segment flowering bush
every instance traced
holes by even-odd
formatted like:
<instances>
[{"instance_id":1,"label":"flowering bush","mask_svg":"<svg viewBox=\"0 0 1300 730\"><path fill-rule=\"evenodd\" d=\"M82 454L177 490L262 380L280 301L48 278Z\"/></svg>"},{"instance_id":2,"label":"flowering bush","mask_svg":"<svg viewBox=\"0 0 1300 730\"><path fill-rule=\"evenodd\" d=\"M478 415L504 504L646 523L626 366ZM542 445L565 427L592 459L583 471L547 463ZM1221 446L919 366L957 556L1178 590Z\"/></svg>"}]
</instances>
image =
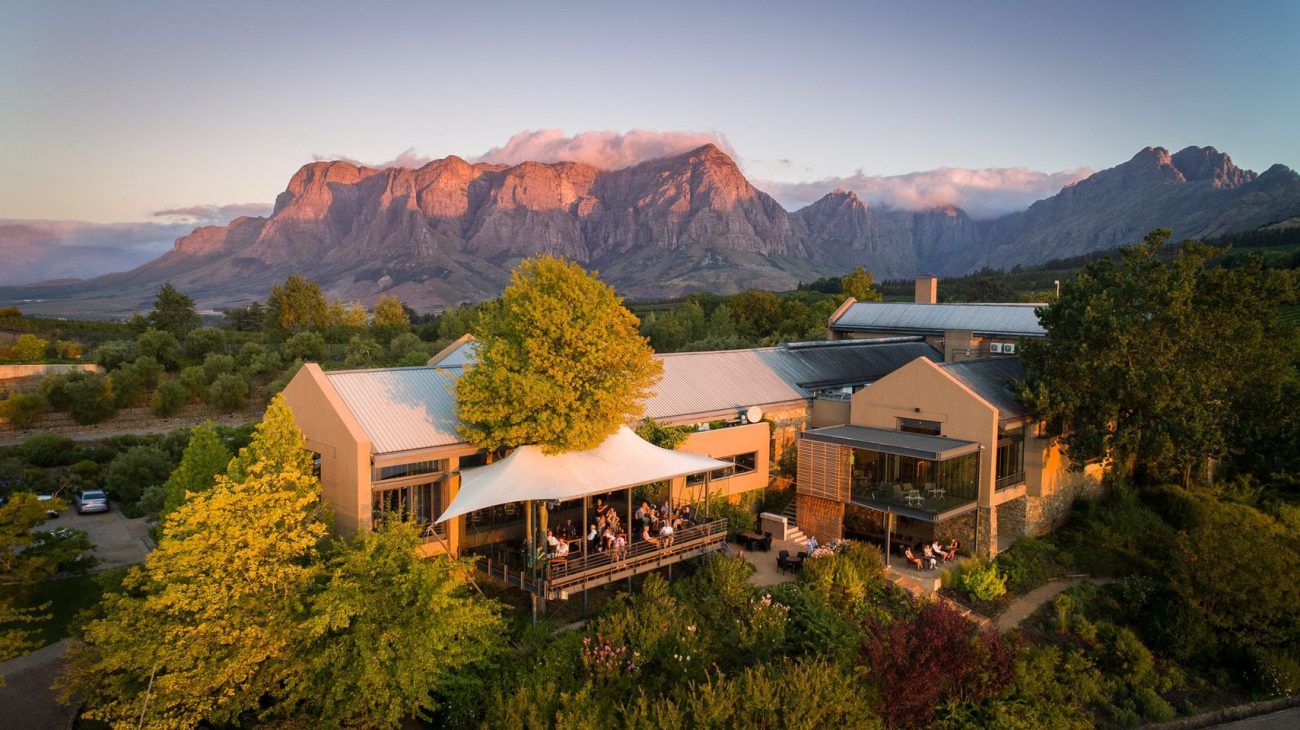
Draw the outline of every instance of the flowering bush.
<instances>
[{"instance_id":1,"label":"flowering bush","mask_svg":"<svg viewBox=\"0 0 1300 730\"><path fill-rule=\"evenodd\" d=\"M639 670L640 653L629 650L625 645L613 644L598 633L595 637L583 637L581 659L583 665L596 680L609 680L625 674L633 674Z\"/></svg>"},{"instance_id":2,"label":"flowering bush","mask_svg":"<svg viewBox=\"0 0 1300 730\"><path fill-rule=\"evenodd\" d=\"M780 651L785 641L786 625L791 608L773 599L772 594L765 593L761 597L750 599L748 607L748 616L735 618L738 627L739 647L755 659L765 659Z\"/></svg>"}]
</instances>

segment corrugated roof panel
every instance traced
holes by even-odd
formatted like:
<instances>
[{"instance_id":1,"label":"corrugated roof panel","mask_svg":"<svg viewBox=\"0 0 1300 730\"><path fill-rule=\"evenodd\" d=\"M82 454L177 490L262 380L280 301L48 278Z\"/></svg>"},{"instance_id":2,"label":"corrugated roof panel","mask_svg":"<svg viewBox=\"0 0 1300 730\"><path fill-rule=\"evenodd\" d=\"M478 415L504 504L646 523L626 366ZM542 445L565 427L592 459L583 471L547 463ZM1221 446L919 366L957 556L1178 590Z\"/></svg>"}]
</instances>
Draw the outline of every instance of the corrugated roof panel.
<instances>
[{"instance_id":1,"label":"corrugated roof panel","mask_svg":"<svg viewBox=\"0 0 1300 730\"><path fill-rule=\"evenodd\" d=\"M822 343L796 343L792 345L758 350L757 354L785 380L807 391L839 387L863 385L877 380L922 356L937 363L941 358L940 353L919 339L909 342L880 342L845 340Z\"/></svg>"},{"instance_id":2,"label":"corrugated roof panel","mask_svg":"<svg viewBox=\"0 0 1300 730\"><path fill-rule=\"evenodd\" d=\"M937 436L851 425L842 425L804 431L800 437L805 439L851 446L880 452L933 460L946 460L978 451L979 443Z\"/></svg>"},{"instance_id":3,"label":"corrugated roof panel","mask_svg":"<svg viewBox=\"0 0 1300 730\"><path fill-rule=\"evenodd\" d=\"M325 374L371 439L374 453L387 453L455 444L464 442L455 432L459 422L455 415L455 402L452 392L453 383L460 373L460 368L411 367L329 372Z\"/></svg>"},{"instance_id":4,"label":"corrugated roof panel","mask_svg":"<svg viewBox=\"0 0 1300 730\"><path fill-rule=\"evenodd\" d=\"M927 304L884 302L876 303L861 302L853 304L831 327L838 330L877 330L886 331L940 333L946 330L968 330L979 333L1025 336L1046 336L1046 332L1039 322L1035 310L1040 305L1026 304Z\"/></svg>"},{"instance_id":5,"label":"corrugated roof panel","mask_svg":"<svg viewBox=\"0 0 1300 730\"><path fill-rule=\"evenodd\" d=\"M739 411L755 405L762 406L804 400L806 395L777 375L754 350L662 354L658 356L664 364L663 377L653 389L654 395L646 401L646 416L659 420L723 411Z\"/></svg>"},{"instance_id":6,"label":"corrugated roof panel","mask_svg":"<svg viewBox=\"0 0 1300 730\"><path fill-rule=\"evenodd\" d=\"M1011 388L1012 381L1023 380L1025 376L1025 371L1018 357L988 357L970 360L944 363L940 365L952 375L998 409L1000 420L1019 418L1028 414L1025 407L1019 402Z\"/></svg>"}]
</instances>

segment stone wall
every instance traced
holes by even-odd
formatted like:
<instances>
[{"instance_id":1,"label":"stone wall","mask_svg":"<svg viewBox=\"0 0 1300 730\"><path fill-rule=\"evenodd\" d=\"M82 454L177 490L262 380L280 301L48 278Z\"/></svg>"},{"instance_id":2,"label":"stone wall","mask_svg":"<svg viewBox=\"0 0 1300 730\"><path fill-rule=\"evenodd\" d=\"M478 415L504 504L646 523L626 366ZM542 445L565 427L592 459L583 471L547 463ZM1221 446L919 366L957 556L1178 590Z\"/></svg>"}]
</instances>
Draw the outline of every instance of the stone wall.
<instances>
[{"instance_id":1,"label":"stone wall","mask_svg":"<svg viewBox=\"0 0 1300 730\"><path fill-rule=\"evenodd\" d=\"M804 494L797 494L797 526L806 534L815 536L819 542L823 543L843 537L844 503Z\"/></svg>"},{"instance_id":2,"label":"stone wall","mask_svg":"<svg viewBox=\"0 0 1300 730\"><path fill-rule=\"evenodd\" d=\"M999 537L1019 538L1025 536L1027 503L1030 497L1019 497L996 506Z\"/></svg>"},{"instance_id":3,"label":"stone wall","mask_svg":"<svg viewBox=\"0 0 1300 730\"><path fill-rule=\"evenodd\" d=\"M1023 500L1014 500L1024 502L1021 534L1036 537L1045 535L1061 526L1068 518L1072 505L1076 499L1096 499L1104 495L1104 487L1100 478L1099 470L1090 469L1080 474L1071 474L1073 478L1058 484L1056 489L1046 496L1039 497L1028 496Z\"/></svg>"},{"instance_id":4,"label":"stone wall","mask_svg":"<svg viewBox=\"0 0 1300 730\"><path fill-rule=\"evenodd\" d=\"M935 539L945 546L954 537L959 540L961 551L968 553L972 552L975 542L975 511L969 511L953 518L936 523L934 530Z\"/></svg>"}]
</instances>

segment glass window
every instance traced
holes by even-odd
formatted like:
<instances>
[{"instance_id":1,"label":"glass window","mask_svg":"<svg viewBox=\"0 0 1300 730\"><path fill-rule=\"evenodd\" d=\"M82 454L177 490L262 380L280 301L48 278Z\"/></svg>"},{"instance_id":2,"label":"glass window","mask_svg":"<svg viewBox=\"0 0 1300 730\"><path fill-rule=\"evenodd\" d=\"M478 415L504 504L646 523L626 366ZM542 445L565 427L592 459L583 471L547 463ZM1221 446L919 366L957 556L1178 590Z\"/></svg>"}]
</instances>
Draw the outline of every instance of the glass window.
<instances>
[{"instance_id":1,"label":"glass window","mask_svg":"<svg viewBox=\"0 0 1300 730\"><path fill-rule=\"evenodd\" d=\"M375 529L382 525L384 520L394 518L422 525L432 526L433 522L442 512L442 498L441 481L375 491L372 495L372 518Z\"/></svg>"},{"instance_id":2,"label":"glass window","mask_svg":"<svg viewBox=\"0 0 1300 730\"><path fill-rule=\"evenodd\" d=\"M459 468L462 469L472 468L487 465L487 453L483 452L460 457L459 462Z\"/></svg>"},{"instance_id":3,"label":"glass window","mask_svg":"<svg viewBox=\"0 0 1300 730\"><path fill-rule=\"evenodd\" d=\"M320 453L308 451L310 452L312 459L312 474L318 481L321 476L321 470L322 458Z\"/></svg>"},{"instance_id":4,"label":"glass window","mask_svg":"<svg viewBox=\"0 0 1300 730\"><path fill-rule=\"evenodd\" d=\"M740 474L752 473L757 468L757 452L748 452L742 454L714 457L719 460L732 462L733 466L714 470L708 474L711 480L725 479ZM704 483L704 473L698 473L687 476L686 482L688 486L696 486Z\"/></svg>"},{"instance_id":5,"label":"glass window","mask_svg":"<svg viewBox=\"0 0 1300 730\"><path fill-rule=\"evenodd\" d=\"M445 471L445 462L441 460L429 460L418 462L378 467L376 474L376 481L382 481L438 472Z\"/></svg>"},{"instance_id":6,"label":"glass window","mask_svg":"<svg viewBox=\"0 0 1300 730\"><path fill-rule=\"evenodd\" d=\"M1003 432L999 439L996 454L996 477L1000 486L1011 486L1019 482L1018 478L1024 474L1024 457L1025 427L1021 427Z\"/></svg>"},{"instance_id":7,"label":"glass window","mask_svg":"<svg viewBox=\"0 0 1300 730\"><path fill-rule=\"evenodd\" d=\"M940 435L941 431L941 422L908 418L898 418L898 430L905 432L929 435Z\"/></svg>"}]
</instances>

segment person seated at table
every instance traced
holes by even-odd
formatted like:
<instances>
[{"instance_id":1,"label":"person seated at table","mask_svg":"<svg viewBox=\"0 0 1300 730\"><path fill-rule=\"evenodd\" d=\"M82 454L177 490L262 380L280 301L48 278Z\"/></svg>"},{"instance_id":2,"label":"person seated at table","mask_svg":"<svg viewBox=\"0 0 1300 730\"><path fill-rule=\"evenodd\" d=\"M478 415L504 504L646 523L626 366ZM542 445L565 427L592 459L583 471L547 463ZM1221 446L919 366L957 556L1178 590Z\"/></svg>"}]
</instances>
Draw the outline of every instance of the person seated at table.
<instances>
[{"instance_id":1,"label":"person seated at table","mask_svg":"<svg viewBox=\"0 0 1300 730\"><path fill-rule=\"evenodd\" d=\"M684 527L688 527L693 525L693 515L691 507L688 503L687 505L683 505L679 511L679 517Z\"/></svg>"},{"instance_id":2,"label":"person seated at table","mask_svg":"<svg viewBox=\"0 0 1300 730\"><path fill-rule=\"evenodd\" d=\"M668 521L663 521L659 530L659 534L664 547L670 546L673 542L674 528Z\"/></svg>"},{"instance_id":3,"label":"person seated at table","mask_svg":"<svg viewBox=\"0 0 1300 730\"><path fill-rule=\"evenodd\" d=\"M647 518L649 507L648 503L643 501L638 506L634 514L634 519L640 522L644 522Z\"/></svg>"},{"instance_id":4,"label":"person seated at table","mask_svg":"<svg viewBox=\"0 0 1300 730\"><path fill-rule=\"evenodd\" d=\"M950 540L946 548L946 552L952 557L949 559L957 559L959 548L959 540L955 537Z\"/></svg>"},{"instance_id":5,"label":"person seated at table","mask_svg":"<svg viewBox=\"0 0 1300 730\"><path fill-rule=\"evenodd\" d=\"M621 521L616 511L612 509L607 512L607 525L616 530L621 529Z\"/></svg>"},{"instance_id":6,"label":"person seated at table","mask_svg":"<svg viewBox=\"0 0 1300 730\"><path fill-rule=\"evenodd\" d=\"M930 545L935 555L939 556L945 563L955 557L947 551L941 546L940 542L937 539Z\"/></svg>"},{"instance_id":7,"label":"person seated at table","mask_svg":"<svg viewBox=\"0 0 1300 730\"><path fill-rule=\"evenodd\" d=\"M927 569L935 569L937 566L937 560L934 552L930 544L923 544L923 561Z\"/></svg>"},{"instance_id":8,"label":"person seated at table","mask_svg":"<svg viewBox=\"0 0 1300 730\"><path fill-rule=\"evenodd\" d=\"M600 533L596 525L592 524L587 535L588 548L594 550L599 548L598 539Z\"/></svg>"},{"instance_id":9,"label":"person seated at table","mask_svg":"<svg viewBox=\"0 0 1300 730\"><path fill-rule=\"evenodd\" d=\"M613 555L614 559L622 559L626 557L627 545L627 541L625 533L620 532L615 536L613 544Z\"/></svg>"},{"instance_id":10,"label":"person seated at table","mask_svg":"<svg viewBox=\"0 0 1300 730\"><path fill-rule=\"evenodd\" d=\"M615 539L615 531L611 528L607 527L602 534L602 550L608 550L612 549Z\"/></svg>"},{"instance_id":11,"label":"person seated at table","mask_svg":"<svg viewBox=\"0 0 1300 730\"><path fill-rule=\"evenodd\" d=\"M566 558L570 551L570 548L568 543L564 541L560 541L555 547L554 556L558 558Z\"/></svg>"},{"instance_id":12,"label":"person seated at table","mask_svg":"<svg viewBox=\"0 0 1300 730\"><path fill-rule=\"evenodd\" d=\"M643 524L642 533L641 537L643 541L653 544L656 548L660 546L660 541L651 534L651 528L649 524Z\"/></svg>"},{"instance_id":13,"label":"person seated at table","mask_svg":"<svg viewBox=\"0 0 1300 730\"><path fill-rule=\"evenodd\" d=\"M550 552L554 552L561 541L554 533L551 529L548 529L546 535L546 541Z\"/></svg>"},{"instance_id":14,"label":"person seated at table","mask_svg":"<svg viewBox=\"0 0 1300 730\"><path fill-rule=\"evenodd\" d=\"M905 547L904 555L907 561L911 564L918 570L922 570L922 561L914 555L911 545Z\"/></svg>"}]
</instances>

